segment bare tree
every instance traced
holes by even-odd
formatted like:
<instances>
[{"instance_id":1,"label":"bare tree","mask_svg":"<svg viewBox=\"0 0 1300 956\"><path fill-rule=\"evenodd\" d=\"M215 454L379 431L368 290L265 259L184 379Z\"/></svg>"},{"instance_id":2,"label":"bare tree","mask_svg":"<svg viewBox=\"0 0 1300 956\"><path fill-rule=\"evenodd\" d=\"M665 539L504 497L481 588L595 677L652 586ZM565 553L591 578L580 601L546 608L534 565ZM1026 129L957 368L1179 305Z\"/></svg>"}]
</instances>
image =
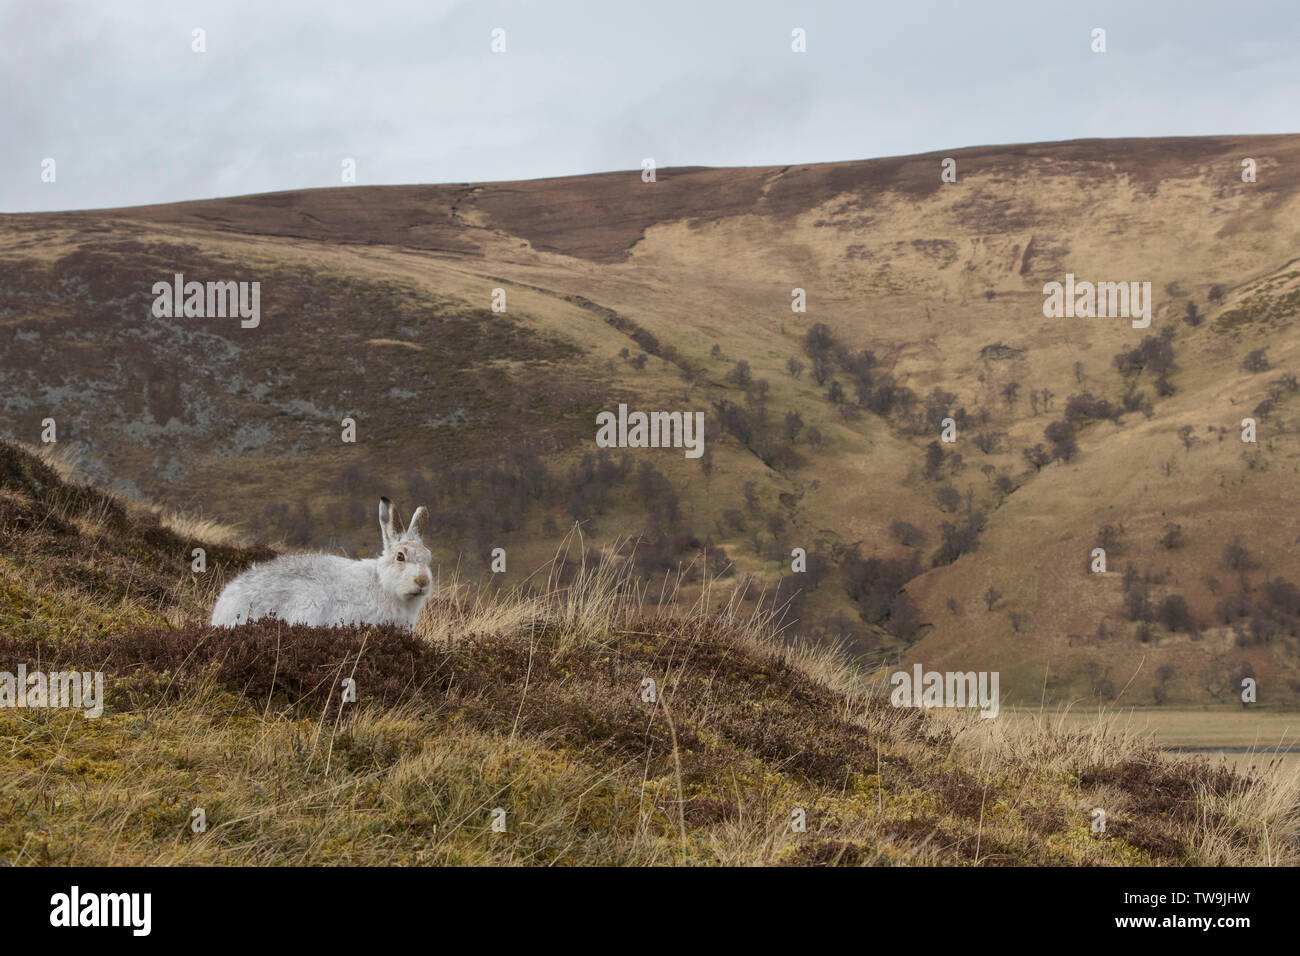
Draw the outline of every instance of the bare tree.
<instances>
[{"instance_id":1,"label":"bare tree","mask_svg":"<svg viewBox=\"0 0 1300 956\"><path fill-rule=\"evenodd\" d=\"M1052 458L1049 452L1045 449L1040 442L1031 447L1022 450L1022 455L1028 464L1033 466L1036 472L1046 465L1051 462Z\"/></svg>"},{"instance_id":2,"label":"bare tree","mask_svg":"<svg viewBox=\"0 0 1300 956\"><path fill-rule=\"evenodd\" d=\"M987 610L991 612L1003 595L991 585L990 585L983 595L983 599L986 605Z\"/></svg>"},{"instance_id":3,"label":"bare tree","mask_svg":"<svg viewBox=\"0 0 1300 956\"><path fill-rule=\"evenodd\" d=\"M787 413L784 420L784 435L786 439L790 444L794 444L800 431L804 425L803 420L799 412L796 410Z\"/></svg>"}]
</instances>

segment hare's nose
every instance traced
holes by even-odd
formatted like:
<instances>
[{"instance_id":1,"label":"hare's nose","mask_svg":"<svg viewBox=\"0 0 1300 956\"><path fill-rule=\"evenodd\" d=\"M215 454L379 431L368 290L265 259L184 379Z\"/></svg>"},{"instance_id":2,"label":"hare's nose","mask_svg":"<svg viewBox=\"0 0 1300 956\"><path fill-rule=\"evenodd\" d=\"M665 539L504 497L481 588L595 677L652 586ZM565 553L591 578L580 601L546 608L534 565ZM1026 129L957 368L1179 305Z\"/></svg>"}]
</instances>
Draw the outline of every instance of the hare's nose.
<instances>
[{"instance_id":1,"label":"hare's nose","mask_svg":"<svg viewBox=\"0 0 1300 956\"><path fill-rule=\"evenodd\" d=\"M430 580L428 576L424 574L420 574L414 578L413 583L418 587L424 588L428 585Z\"/></svg>"}]
</instances>

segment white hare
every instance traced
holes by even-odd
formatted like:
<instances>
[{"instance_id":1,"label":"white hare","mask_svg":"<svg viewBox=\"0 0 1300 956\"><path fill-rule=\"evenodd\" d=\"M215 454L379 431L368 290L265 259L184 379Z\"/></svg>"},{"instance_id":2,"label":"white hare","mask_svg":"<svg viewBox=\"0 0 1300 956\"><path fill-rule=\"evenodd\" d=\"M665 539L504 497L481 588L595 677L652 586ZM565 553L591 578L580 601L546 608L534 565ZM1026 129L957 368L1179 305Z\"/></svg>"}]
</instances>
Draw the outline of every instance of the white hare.
<instances>
[{"instance_id":1,"label":"white hare","mask_svg":"<svg viewBox=\"0 0 1300 956\"><path fill-rule=\"evenodd\" d=\"M214 608L211 621L214 626L230 627L272 615L285 622L321 626L391 623L413 628L431 587L430 554L420 537L429 512L422 506L416 510L405 533L400 530L388 497L380 499L379 516L384 551L379 558L356 560L324 554L285 555L246 570L225 586Z\"/></svg>"}]
</instances>

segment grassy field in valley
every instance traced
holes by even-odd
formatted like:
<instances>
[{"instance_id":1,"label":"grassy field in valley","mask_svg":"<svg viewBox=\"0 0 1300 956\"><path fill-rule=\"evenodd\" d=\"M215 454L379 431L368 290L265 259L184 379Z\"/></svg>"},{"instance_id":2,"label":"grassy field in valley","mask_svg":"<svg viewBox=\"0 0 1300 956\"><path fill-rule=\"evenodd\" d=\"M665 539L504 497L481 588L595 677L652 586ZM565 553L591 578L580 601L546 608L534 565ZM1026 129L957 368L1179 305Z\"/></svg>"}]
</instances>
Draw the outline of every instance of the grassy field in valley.
<instances>
[{"instance_id":1,"label":"grassy field in valley","mask_svg":"<svg viewBox=\"0 0 1300 956\"><path fill-rule=\"evenodd\" d=\"M1101 721L1111 724L1116 730L1149 738L1156 746L1171 752L1206 754L1213 759L1221 758L1237 769L1248 770L1252 767L1266 767L1277 761L1288 767L1300 767L1300 712L1257 708L1235 709L1127 708L1112 707L1067 709L1007 708L1007 718L1029 724L1044 722L1073 731L1085 730Z\"/></svg>"}]
</instances>

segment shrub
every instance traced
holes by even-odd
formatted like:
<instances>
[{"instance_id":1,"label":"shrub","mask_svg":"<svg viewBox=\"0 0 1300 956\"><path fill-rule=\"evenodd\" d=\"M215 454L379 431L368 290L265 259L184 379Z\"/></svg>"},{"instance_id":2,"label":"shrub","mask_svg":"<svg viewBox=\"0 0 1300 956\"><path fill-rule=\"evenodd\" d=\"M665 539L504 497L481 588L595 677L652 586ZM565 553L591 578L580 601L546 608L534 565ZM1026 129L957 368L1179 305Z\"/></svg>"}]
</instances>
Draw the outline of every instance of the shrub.
<instances>
[{"instance_id":1,"label":"shrub","mask_svg":"<svg viewBox=\"0 0 1300 956\"><path fill-rule=\"evenodd\" d=\"M825 323L815 323L804 336L804 350L811 358L824 357L831 351L835 343L833 333Z\"/></svg>"},{"instance_id":2,"label":"shrub","mask_svg":"<svg viewBox=\"0 0 1300 956\"><path fill-rule=\"evenodd\" d=\"M660 346L656 337L646 329L638 327L632 334L632 339L646 352L652 354L658 354Z\"/></svg>"},{"instance_id":3,"label":"shrub","mask_svg":"<svg viewBox=\"0 0 1300 956\"><path fill-rule=\"evenodd\" d=\"M1133 590L1126 594L1123 601L1123 614L1128 621L1149 622L1155 618L1155 610L1151 603L1142 590Z\"/></svg>"},{"instance_id":4,"label":"shrub","mask_svg":"<svg viewBox=\"0 0 1300 956\"><path fill-rule=\"evenodd\" d=\"M913 548L923 546L926 540L924 533L916 526L904 521L895 521L890 526L890 533L896 542L905 547Z\"/></svg>"},{"instance_id":5,"label":"shrub","mask_svg":"<svg viewBox=\"0 0 1300 956\"><path fill-rule=\"evenodd\" d=\"M1270 581L1266 582L1263 589L1265 598L1274 609L1293 617L1300 617L1300 588L1295 584L1278 576Z\"/></svg>"},{"instance_id":6,"label":"shrub","mask_svg":"<svg viewBox=\"0 0 1300 956\"><path fill-rule=\"evenodd\" d=\"M1040 442L1029 448L1022 450L1022 455L1028 464L1033 466L1036 472L1039 471L1053 459L1050 454Z\"/></svg>"},{"instance_id":7,"label":"shrub","mask_svg":"<svg viewBox=\"0 0 1300 956\"><path fill-rule=\"evenodd\" d=\"M1231 570L1240 571L1248 570L1254 566L1254 559L1250 552L1243 544L1239 535L1225 547L1223 558L1223 565Z\"/></svg>"},{"instance_id":8,"label":"shrub","mask_svg":"<svg viewBox=\"0 0 1300 956\"><path fill-rule=\"evenodd\" d=\"M743 444L749 445L753 434L753 430L749 415L744 408L730 401L724 400L713 405L721 430L733 436Z\"/></svg>"},{"instance_id":9,"label":"shrub","mask_svg":"<svg viewBox=\"0 0 1300 956\"><path fill-rule=\"evenodd\" d=\"M1156 611L1156 618L1161 625L1171 632L1181 632L1190 633L1195 629L1186 600L1180 594L1171 594L1162 599Z\"/></svg>"},{"instance_id":10,"label":"shrub","mask_svg":"<svg viewBox=\"0 0 1300 956\"><path fill-rule=\"evenodd\" d=\"M1182 530L1179 524L1170 522L1165 525L1165 533L1160 540L1160 544L1167 550L1173 550L1181 546L1183 542L1182 535Z\"/></svg>"},{"instance_id":11,"label":"shrub","mask_svg":"<svg viewBox=\"0 0 1300 956\"><path fill-rule=\"evenodd\" d=\"M787 441L793 444L803 427L803 419L797 410L786 413L784 421L783 432Z\"/></svg>"},{"instance_id":12,"label":"shrub","mask_svg":"<svg viewBox=\"0 0 1300 956\"><path fill-rule=\"evenodd\" d=\"M984 516L982 512L975 510L956 523L945 522L940 525L941 546L933 561L935 566L950 564L962 555L976 550L978 543L978 537L984 526Z\"/></svg>"},{"instance_id":13,"label":"shrub","mask_svg":"<svg viewBox=\"0 0 1300 956\"><path fill-rule=\"evenodd\" d=\"M1077 444L1073 438L1069 438L1053 444L1051 451L1053 459L1058 459L1064 462L1070 461L1074 456L1078 454L1078 448Z\"/></svg>"},{"instance_id":14,"label":"shrub","mask_svg":"<svg viewBox=\"0 0 1300 956\"><path fill-rule=\"evenodd\" d=\"M1148 369L1157 373L1173 370L1174 354L1172 346L1165 337L1147 336L1137 348L1117 353L1113 359L1115 366L1121 374L1127 376Z\"/></svg>"},{"instance_id":15,"label":"shrub","mask_svg":"<svg viewBox=\"0 0 1300 956\"><path fill-rule=\"evenodd\" d=\"M954 512L961 506L962 500L961 494L950 484L943 484L936 492L936 498L941 509L947 512Z\"/></svg>"},{"instance_id":16,"label":"shrub","mask_svg":"<svg viewBox=\"0 0 1300 956\"><path fill-rule=\"evenodd\" d=\"M926 448L925 455L924 476L930 480L936 480L941 476L944 457L944 451L939 441L931 441Z\"/></svg>"},{"instance_id":17,"label":"shrub","mask_svg":"<svg viewBox=\"0 0 1300 956\"><path fill-rule=\"evenodd\" d=\"M1064 413L1065 421L1072 424L1096 420L1109 420L1118 417L1119 413L1118 409L1107 400L1094 397L1090 392L1084 392L1068 397Z\"/></svg>"},{"instance_id":18,"label":"shrub","mask_svg":"<svg viewBox=\"0 0 1300 956\"><path fill-rule=\"evenodd\" d=\"M1074 433L1074 428L1068 421L1055 421L1050 423L1044 430L1043 434L1045 439L1050 443L1056 443L1073 437Z\"/></svg>"},{"instance_id":19,"label":"shrub","mask_svg":"<svg viewBox=\"0 0 1300 956\"><path fill-rule=\"evenodd\" d=\"M863 620L883 627L896 636L910 639L920 624L919 612L909 597L902 589L907 582L921 573L917 552L913 551L905 558L883 558L876 556L863 559L856 545L846 553L843 564L846 592L858 607Z\"/></svg>"},{"instance_id":20,"label":"shrub","mask_svg":"<svg viewBox=\"0 0 1300 956\"><path fill-rule=\"evenodd\" d=\"M746 389L751 384L752 378L749 363L744 360L739 360L726 376L726 381Z\"/></svg>"},{"instance_id":21,"label":"shrub","mask_svg":"<svg viewBox=\"0 0 1300 956\"><path fill-rule=\"evenodd\" d=\"M1241 366L1242 370L1254 373L1258 373L1268 371L1271 367L1266 354L1266 348L1260 348L1249 353L1244 359Z\"/></svg>"}]
</instances>

